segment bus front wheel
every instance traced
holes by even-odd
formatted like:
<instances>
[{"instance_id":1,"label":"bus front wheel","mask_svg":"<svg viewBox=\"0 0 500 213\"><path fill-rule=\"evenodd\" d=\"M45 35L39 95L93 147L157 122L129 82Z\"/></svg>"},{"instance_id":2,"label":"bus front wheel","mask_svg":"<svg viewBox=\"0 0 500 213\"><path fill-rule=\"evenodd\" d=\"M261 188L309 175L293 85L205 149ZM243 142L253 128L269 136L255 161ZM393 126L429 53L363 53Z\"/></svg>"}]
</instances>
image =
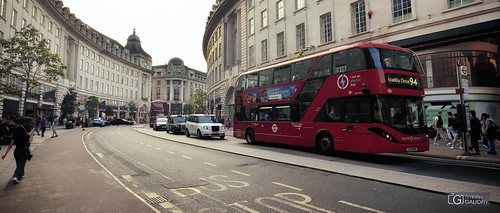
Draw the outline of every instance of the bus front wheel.
<instances>
[{"instance_id":1,"label":"bus front wheel","mask_svg":"<svg viewBox=\"0 0 500 213\"><path fill-rule=\"evenodd\" d=\"M316 147L319 152L323 154L330 154L334 152L334 142L332 138L329 134L325 133L321 133L321 134L317 136L316 143Z\"/></svg>"},{"instance_id":2,"label":"bus front wheel","mask_svg":"<svg viewBox=\"0 0 500 213\"><path fill-rule=\"evenodd\" d=\"M255 144L255 137L254 133L252 129L248 129L245 134L245 138L247 143L250 144Z\"/></svg>"}]
</instances>

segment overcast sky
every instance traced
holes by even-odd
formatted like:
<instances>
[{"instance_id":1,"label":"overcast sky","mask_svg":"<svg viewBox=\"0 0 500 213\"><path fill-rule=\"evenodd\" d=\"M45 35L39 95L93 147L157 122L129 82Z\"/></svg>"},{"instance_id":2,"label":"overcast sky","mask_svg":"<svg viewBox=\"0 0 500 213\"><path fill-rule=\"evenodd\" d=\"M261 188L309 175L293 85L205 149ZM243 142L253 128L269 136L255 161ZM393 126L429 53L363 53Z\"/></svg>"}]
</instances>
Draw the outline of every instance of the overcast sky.
<instances>
[{"instance_id":1,"label":"overcast sky","mask_svg":"<svg viewBox=\"0 0 500 213\"><path fill-rule=\"evenodd\" d=\"M206 73L206 62L203 55L202 48L202 42L207 19L215 0L96 0L63 0L64 6L69 8L71 12L79 19L94 29L125 46L127 39L133 32L134 27L141 41L142 48L152 57L153 65L162 65L167 63L171 58L176 57L181 58L186 66Z\"/></svg>"}]
</instances>

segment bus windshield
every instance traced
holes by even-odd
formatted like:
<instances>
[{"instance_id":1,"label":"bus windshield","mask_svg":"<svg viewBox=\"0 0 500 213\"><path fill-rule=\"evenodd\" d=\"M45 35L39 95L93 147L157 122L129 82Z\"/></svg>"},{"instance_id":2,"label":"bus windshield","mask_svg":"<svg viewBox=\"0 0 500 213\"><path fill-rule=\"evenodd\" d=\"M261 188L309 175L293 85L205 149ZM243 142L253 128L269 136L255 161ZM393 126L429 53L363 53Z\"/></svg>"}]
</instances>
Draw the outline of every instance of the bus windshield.
<instances>
[{"instance_id":1,"label":"bus windshield","mask_svg":"<svg viewBox=\"0 0 500 213\"><path fill-rule=\"evenodd\" d=\"M417 67L417 63L414 56L410 53L395 50L387 49L369 48L370 53L374 62L375 67L378 69L391 69L408 71L413 72L418 72Z\"/></svg>"},{"instance_id":2,"label":"bus windshield","mask_svg":"<svg viewBox=\"0 0 500 213\"><path fill-rule=\"evenodd\" d=\"M406 133L424 133L426 125L425 121L423 100L422 98L399 96L379 96L375 104L375 121L381 122L396 129L401 132Z\"/></svg>"}]
</instances>

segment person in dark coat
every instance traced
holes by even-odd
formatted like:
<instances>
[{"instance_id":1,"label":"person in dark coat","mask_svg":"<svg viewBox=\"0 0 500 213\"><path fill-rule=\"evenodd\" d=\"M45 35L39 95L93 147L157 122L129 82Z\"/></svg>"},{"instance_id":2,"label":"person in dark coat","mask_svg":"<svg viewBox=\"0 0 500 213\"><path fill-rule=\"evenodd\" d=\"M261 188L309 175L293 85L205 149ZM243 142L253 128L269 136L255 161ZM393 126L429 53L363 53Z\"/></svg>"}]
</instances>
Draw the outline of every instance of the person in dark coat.
<instances>
[{"instance_id":1,"label":"person in dark coat","mask_svg":"<svg viewBox=\"0 0 500 213\"><path fill-rule=\"evenodd\" d=\"M471 133L470 131L471 139L471 144L473 148L475 151L474 155L480 155L479 148L479 142L481 131L482 126L479 119L476 116L476 112L473 110L471 110L470 113L471 118L470 119Z\"/></svg>"},{"instance_id":2,"label":"person in dark coat","mask_svg":"<svg viewBox=\"0 0 500 213\"><path fill-rule=\"evenodd\" d=\"M16 169L12 179L14 183L18 183L24 177L25 173L24 169L26 164L27 158L27 150L33 138L33 130L31 130L29 134L22 125L18 125L15 129L10 144L7 149L5 154L1 157L4 159L12 147L13 145L17 145L14 151L14 155L16 162Z\"/></svg>"}]
</instances>

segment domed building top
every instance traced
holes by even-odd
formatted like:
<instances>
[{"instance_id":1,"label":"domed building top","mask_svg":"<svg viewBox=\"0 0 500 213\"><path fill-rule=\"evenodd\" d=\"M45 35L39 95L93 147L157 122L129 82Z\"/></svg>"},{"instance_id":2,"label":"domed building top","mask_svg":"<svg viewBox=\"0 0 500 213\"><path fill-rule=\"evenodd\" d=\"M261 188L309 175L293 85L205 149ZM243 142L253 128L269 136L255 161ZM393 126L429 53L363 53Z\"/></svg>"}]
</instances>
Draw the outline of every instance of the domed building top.
<instances>
[{"instance_id":1,"label":"domed building top","mask_svg":"<svg viewBox=\"0 0 500 213\"><path fill-rule=\"evenodd\" d=\"M143 50L140 43L141 43L140 39L136 34L135 30L134 28L133 34L128 37L126 46L124 47L129 50L131 54L138 53L142 54L148 57L152 57L150 55Z\"/></svg>"}]
</instances>

